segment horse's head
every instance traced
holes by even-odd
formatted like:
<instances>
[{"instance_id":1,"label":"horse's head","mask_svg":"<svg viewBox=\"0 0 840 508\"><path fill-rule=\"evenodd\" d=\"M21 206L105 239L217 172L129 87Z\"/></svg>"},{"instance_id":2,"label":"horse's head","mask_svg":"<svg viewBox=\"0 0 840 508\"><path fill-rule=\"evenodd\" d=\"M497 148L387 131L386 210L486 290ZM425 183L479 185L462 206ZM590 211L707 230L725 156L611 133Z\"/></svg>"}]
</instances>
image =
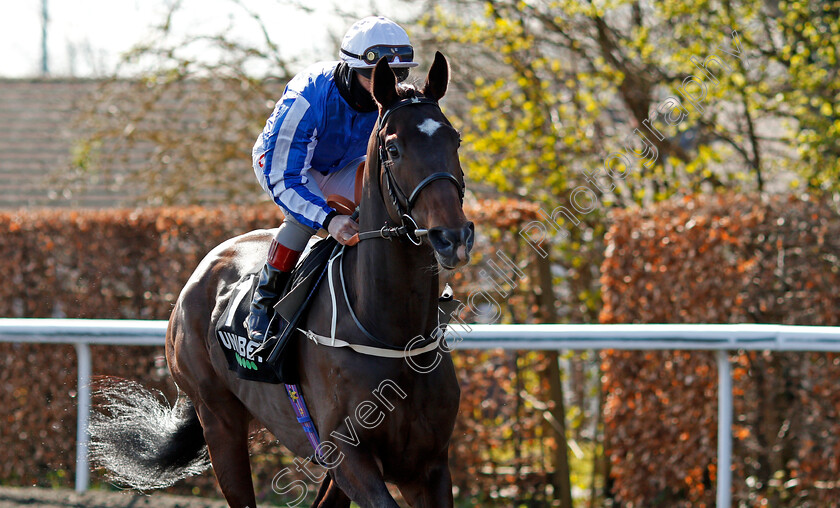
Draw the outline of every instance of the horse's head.
<instances>
[{"instance_id":1,"label":"horse's head","mask_svg":"<svg viewBox=\"0 0 840 508\"><path fill-rule=\"evenodd\" d=\"M395 75L384 58L379 61L372 75L372 93L379 107L379 123L370 144L380 163L379 184L391 220L403 224L410 232L409 239L419 245L421 239L414 235L414 227L425 229L429 243L433 249L437 260L443 268L452 269L465 265L469 259L474 240L474 225L463 214L464 177L458 155L460 136L444 115L437 104L446 92L449 76L448 63L443 55L438 52L421 91L406 85L398 85Z\"/></svg>"}]
</instances>

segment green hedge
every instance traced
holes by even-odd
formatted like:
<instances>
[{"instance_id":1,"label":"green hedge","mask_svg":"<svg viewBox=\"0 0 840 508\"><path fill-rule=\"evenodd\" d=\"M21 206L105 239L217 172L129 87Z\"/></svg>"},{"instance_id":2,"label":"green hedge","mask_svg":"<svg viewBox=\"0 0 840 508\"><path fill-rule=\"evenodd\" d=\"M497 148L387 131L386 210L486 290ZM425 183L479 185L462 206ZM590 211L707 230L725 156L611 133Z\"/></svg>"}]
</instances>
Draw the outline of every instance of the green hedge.
<instances>
[{"instance_id":1,"label":"green hedge","mask_svg":"<svg viewBox=\"0 0 840 508\"><path fill-rule=\"evenodd\" d=\"M628 210L615 215L607 239L606 259L602 267L603 298L602 323L771 323L805 325L840 325L840 217L831 204L783 196L772 197L725 195L674 200L645 210ZM621 501L633 506L714 506L717 424L717 370L711 352L613 352L603 354L606 434L615 491ZM743 352L732 355L735 399L733 477L735 502L753 506L829 506L840 497L840 421L837 414L840 407L840 357L834 354Z\"/></svg>"}]
</instances>

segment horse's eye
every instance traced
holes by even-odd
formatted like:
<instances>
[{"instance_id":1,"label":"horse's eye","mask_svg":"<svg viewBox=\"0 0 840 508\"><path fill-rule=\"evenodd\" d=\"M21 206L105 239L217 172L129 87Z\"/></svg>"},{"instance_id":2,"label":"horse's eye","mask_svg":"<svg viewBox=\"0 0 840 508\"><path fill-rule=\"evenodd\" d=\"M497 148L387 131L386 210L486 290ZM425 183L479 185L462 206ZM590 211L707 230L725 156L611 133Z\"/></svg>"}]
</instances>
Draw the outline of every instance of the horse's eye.
<instances>
[{"instance_id":1,"label":"horse's eye","mask_svg":"<svg viewBox=\"0 0 840 508\"><path fill-rule=\"evenodd\" d=\"M388 145L386 148L388 154L391 158L395 158L400 156L398 148L394 145Z\"/></svg>"}]
</instances>

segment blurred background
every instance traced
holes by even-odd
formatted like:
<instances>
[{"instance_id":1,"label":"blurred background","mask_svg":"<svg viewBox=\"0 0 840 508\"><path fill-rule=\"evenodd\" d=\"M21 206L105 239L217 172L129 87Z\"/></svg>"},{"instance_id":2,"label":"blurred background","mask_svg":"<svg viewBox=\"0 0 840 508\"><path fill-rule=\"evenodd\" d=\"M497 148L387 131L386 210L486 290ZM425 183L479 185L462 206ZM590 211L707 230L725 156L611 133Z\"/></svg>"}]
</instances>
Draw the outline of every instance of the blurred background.
<instances>
[{"instance_id":1,"label":"blurred background","mask_svg":"<svg viewBox=\"0 0 840 508\"><path fill-rule=\"evenodd\" d=\"M759 0L681 1L573 1L297 2L261 0L158 1L24 0L0 8L0 231L0 317L166 319L179 290L203 255L220 241L254 228L277 226L282 216L259 188L250 166L250 150L288 79L314 61L336 59L341 36L356 19L372 14L387 15L408 29L420 65L409 79L423 80L436 49L448 56L452 78L442 109L462 133L461 159L467 176L466 214L478 224L477 254L471 266L445 276L458 295L495 290L502 323L769 323L837 326L840 301L840 218L838 214L840 159L840 2ZM462 389L462 408L451 447L457 506L714 506L716 477L717 373L712 352L498 351L454 352ZM735 403L733 497L737 506L831 506L840 493L840 434L838 386L840 357L831 353L732 352ZM0 485L61 492L73 486L76 406L75 359L72 347L0 343ZM94 374L130 377L155 387L172 401L176 392L158 347L94 347ZM291 501L271 492L271 478L291 462L269 434L257 432L252 443L255 484L260 502L279 505ZM168 489L168 494L219 498L211 472ZM481 274L500 251L527 276L513 284ZM116 490L96 472L92 492L105 494ZM0 503L20 497L18 489L1 489Z\"/></svg>"}]
</instances>

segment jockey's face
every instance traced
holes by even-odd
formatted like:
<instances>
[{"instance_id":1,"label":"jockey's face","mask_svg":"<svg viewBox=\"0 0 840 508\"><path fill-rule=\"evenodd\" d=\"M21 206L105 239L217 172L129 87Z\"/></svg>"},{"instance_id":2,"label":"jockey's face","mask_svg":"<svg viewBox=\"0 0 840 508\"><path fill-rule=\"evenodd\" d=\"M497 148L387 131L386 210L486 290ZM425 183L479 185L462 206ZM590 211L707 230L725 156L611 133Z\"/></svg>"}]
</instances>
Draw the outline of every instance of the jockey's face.
<instances>
[{"instance_id":1,"label":"jockey's face","mask_svg":"<svg viewBox=\"0 0 840 508\"><path fill-rule=\"evenodd\" d=\"M367 78L358 73L355 73L357 78L359 82L364 88L366 90L371 93L372 80L369 78Z\"/></svg>"}]
</instances>

